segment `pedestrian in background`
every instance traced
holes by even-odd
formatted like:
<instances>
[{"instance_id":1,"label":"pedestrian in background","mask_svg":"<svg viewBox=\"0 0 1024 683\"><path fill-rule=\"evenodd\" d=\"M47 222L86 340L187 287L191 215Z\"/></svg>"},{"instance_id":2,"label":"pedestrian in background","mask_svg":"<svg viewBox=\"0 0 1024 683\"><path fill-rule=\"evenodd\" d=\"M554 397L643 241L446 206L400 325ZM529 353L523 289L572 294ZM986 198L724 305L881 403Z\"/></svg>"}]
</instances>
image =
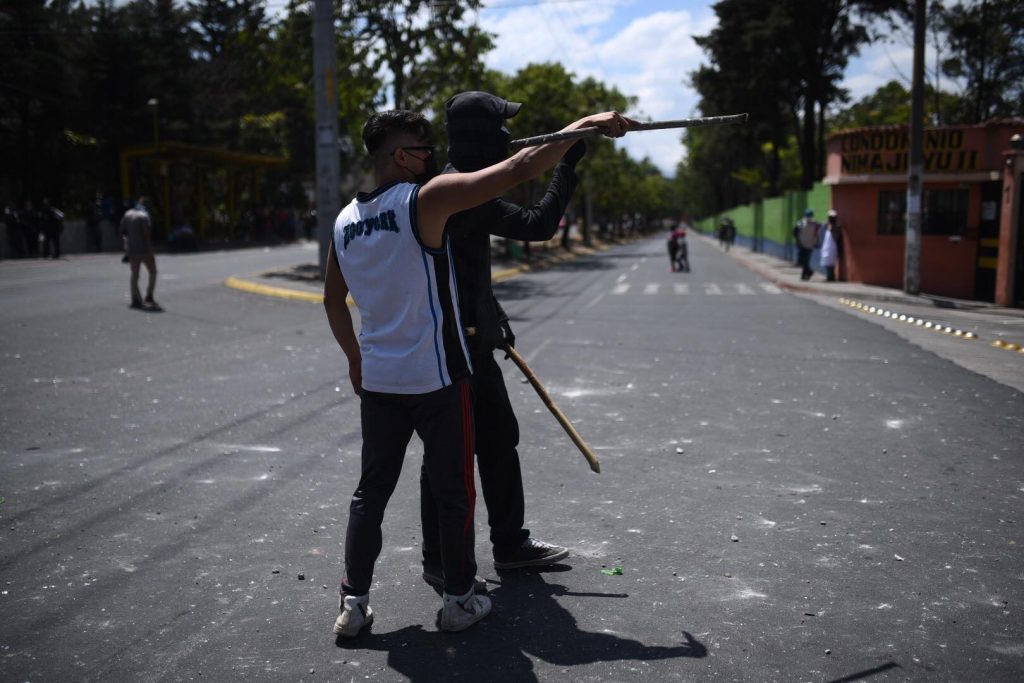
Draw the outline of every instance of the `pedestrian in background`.
<instances>
[{"instance_id":1,"label":"pedestrian in background","mask_svg":"<svg viewBox=\"0 0 1024 683\"><path fill-rule=\"evenodd\" d=\"M27 199L24 203L22 208L18 213L21 226L21 231L26 249L26 256L31 257L36 257L39 253L39 218L32 201Z\"/></svg>"},{"instance_id":2,"label":"pedestrian in background","mask_svg":"<svg viewBox=\"0 0 1024 683\"><path fill-rule=\"evenodd\" d=\"M44 198L39 213L39 224L43 237L43 258L59 259L60 255L60 240L64 222L64 216L63 212L51 205L49 198Z\"/></svg>"},{"instance_id":3,"label":"pedestrian in background","mask_svg":"<svg viewBox=\"0 0 1024 683\"><path fill-rule=\"evenodd\" d=\"M726 253L729 251L735 240L736 228L732 218L727 216L722 221L719 234L720 239L720 243Z\"/></svg>"},{"instance_id":4,"label":"pedestrian in background","mask_svg":"<svg viewBox=\"0 0 1024 683\"><path fill-rule=\"evenodd\" d=\"M6 228L8 247L12 258L21 258L25 256L25 246L21 220L17 208L11 203L7 203L4 208L3 219Z\"/></svg>"},{"instance_id":5,"label":"pedestrian in background","mask_svg":"<svg viewBox=\"0 0 1024 683\"><path fill-rule=\"evenodd\" d=\"M666 243L668 254L670 261L670 272L676 272L677 268L677 263L678 245L677 238L678 224L670 230Z\"/></svg>"},{"instance_id":6,"label":"pedestrian in background","mask_svg":"<svg viewBox=\"0 0 1024 683\"><path fill-rule=\"evenodd\" d=\"M801 280L807 281L812 277L813 271L810 266L811 255L814 249L818 247L820 226L813 218L813 209L807 208L804 213L804 217L798 222L794 229L794 235L798 252L798 264L801 268Z\"/></svg>"},{"instance_id":7,"label":"pedestrian in background","mask_svg":"<svg viewBox=\"0 0 1024 683\"><path fill-rule=\"evenodd\" d=\"M821 247L820 262L826 273L826 281L831 282L836 281L836 266L838 254L838 246L833 234L832 222L825 224L821 240Z\"/></svg>"},{"instance_id":8,"label":"pedestrian in background","mask_svg":"<svg viewBox=\"0 0 1024 683\"><path fill-rule=\"evenodd\" d=\"M831 208L827 214L827 223L836 247L836 262L835 266L836 278L839 282L847 279L845 270L844 257L844 237L842 227L839 221L837 211Z\"/></svg>"},{"instance_id":9,"label":"pedestrian in background","mask_svg":"<svg viewBox=\"0 0 1024 683\"><path fill-rule=\"evenodd\" d=\"M164 310L153 299L157 272L153 247L151 221L144 197L140 197L133 208L126 211L119 225L119 235L125 245L125 250L131 270L130 281L131 309L158 311ZM145 300L141 295L138 283L141 264L145 266L148 272L148 282Z\"/></svg>"},{"instance_id":10,"label":"pedestrian in background","mask_svg":"<svg viewBox=\"0 0 1024 683\"><path fill-rule=\"evenodd\" d=\"M670 241L674 246L673 267L673 271L686 272L690 272L690 265L688 255L688 248L686 228L689 224L684 220L674 228L670 237Z\"/></svg>"}]
</instances>

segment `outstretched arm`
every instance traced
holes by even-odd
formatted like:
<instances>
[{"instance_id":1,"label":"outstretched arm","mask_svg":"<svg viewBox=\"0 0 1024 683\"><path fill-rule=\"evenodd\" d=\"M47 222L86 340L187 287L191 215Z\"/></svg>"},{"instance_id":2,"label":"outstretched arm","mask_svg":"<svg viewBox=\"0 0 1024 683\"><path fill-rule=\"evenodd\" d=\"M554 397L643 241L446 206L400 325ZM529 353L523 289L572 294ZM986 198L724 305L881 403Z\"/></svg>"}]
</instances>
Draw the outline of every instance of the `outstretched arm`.
<instances>
[{"instance_id":1,"label":"outstretched arm","mask_svg":"<svg viewBox=\"0 0 1024 683\"><path fill-rule=\"evenodd\" d=\"M552 238L559 228L559 222L564 214L579 181L575 171L575 165L584 154L586 148L584 141L578 141L555 167L551 180L545 193L541 200L528 209L499 198L494 203L493 218L477 229L487 230L491 234L515 240L530 241L544 241Z\"/></svg>"},{"instance_id":2,"label":"outstretched arm","mask_svg":"<svg viewBox=\"0 0 1024 683\"><path fill-rule=\"evenodd\" d=\"M481 204L502 194L513 186L535 177L555 164L572 145L573 141L562 141L524 149L512 157L487 168L470 173L453 173L437 176L421 188L418 194L418 222L421 239L429 247L441 247L445 223L451 215ZM635 122L615 112L608 112L586 117L568 126L563 130L574 130L581 127L600 127L609 137L621 137Z\"/></svg>"}]
</instances>

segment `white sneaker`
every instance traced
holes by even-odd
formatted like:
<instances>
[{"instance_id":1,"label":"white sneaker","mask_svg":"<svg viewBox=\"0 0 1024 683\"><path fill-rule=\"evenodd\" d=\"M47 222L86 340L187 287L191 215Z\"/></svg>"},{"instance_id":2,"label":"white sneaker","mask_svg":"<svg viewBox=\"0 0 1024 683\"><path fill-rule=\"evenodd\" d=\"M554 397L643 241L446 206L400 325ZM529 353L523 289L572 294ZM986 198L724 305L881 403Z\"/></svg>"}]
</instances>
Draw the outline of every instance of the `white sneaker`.
<instances>
[{"instance_id":1,"label":"white sneaker","mask_svg":"<svg viewBox=\"0 0 1024 683\"><path fill-rule=\"evenodd\" d=\"M341 606L341 613L337 618L333 630L335 634L346 637L355 637L365 627L373 623L373 611L368 604L368 594L361 596L344 596Z\"/></svg>"},{"instance_id":2,"label":"white sneaker","mask_svg":"<svg viewBox=\"0 0 1024 683\"><path fill-rule=\"evenodd\" d=\"M475 593L472 587L465 595L459 596L443 593L443 607L439 624L440 631L456 632L464 630L490 613L492 604L489 598Z\"/></svg>"}]
</instances>

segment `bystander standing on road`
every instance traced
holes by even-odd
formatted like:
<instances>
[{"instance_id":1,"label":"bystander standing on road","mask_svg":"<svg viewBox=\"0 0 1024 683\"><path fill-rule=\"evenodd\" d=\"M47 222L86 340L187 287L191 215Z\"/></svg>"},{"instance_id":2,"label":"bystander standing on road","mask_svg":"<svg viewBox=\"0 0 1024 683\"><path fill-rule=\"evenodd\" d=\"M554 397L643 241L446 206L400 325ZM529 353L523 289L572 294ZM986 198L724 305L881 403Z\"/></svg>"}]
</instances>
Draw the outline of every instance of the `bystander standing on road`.
<instances>
[{"instance_id":1,"label":"bystander standing on road","mask_svg":"<svg viewBox=\"0 0 1024 683\"><path fill-rule=\"evenodd\" d=\"M130 267L130 280L131 308L152 311L159 311L163 310L153 299L157 273L152 237L151 222L144 197L139 199L134 207L125 212L119 225L119 235L123 242ZM148 272L148 281L145 300L141 295L138 285L140 266L144 264Z\"/></svg>"},{"instance_id":2,"label":"bystander standing on road","mask_svg":"<svg viewBox=\"0 0 1024 683\"><path fill-rule=\"evenodd\" d=\"M443 603L439 627L447 631L462 631L491 612L490 599L475 594L473 428L469 351L459 315L457 286L451 265L446 223L451 215L484 203L555 164L573 143L561 142L523 150L510 159L472 173L448 173L437 176L429 124L422 115L402 110L373 115L363 127L364 143L375 164L376 190L356 197L336 218L323 299L332 333L348 360L351 384L361 399L362 473L350 506L340 604L333 632L351 638L374 620L369 601L374 565L382 547L381 526L386 505L397 484L407 445L415 431L423 441L428 484L435 500L443 581ZM632 122L612 112L585 118L568 127L598 126L613 136L622 136ZM357 340L345 297L351 291L360 313L361 329ZM400 276L420 272L420 278Z\"/></svg>"},{"instance_id":3,"label":"bystander standing on road","mask_svg":"<svg viewBox=\"0 0 1024 683\"><path fill-rule=\"evenodd\" d=\"M677 236L678 226L673 226L668 235L666 241L666 245L670 262L670 272L676 272L677 268L677 261L678 247Z\"/></svg>"}]
</instances>

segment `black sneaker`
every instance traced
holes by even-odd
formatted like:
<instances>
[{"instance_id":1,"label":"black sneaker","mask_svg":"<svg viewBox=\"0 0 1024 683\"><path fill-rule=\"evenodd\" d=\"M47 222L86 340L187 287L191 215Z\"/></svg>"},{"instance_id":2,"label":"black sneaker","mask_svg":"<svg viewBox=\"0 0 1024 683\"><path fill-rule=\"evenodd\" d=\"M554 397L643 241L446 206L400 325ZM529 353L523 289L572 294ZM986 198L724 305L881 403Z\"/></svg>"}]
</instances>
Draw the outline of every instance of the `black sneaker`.
<instances>
[{"instance_id":1,"label":"black sneaker","mask_svg":"<svg viewBox=\"0 0 1024 683\"><path fill-rule=\"evenodd\" d=\"M422 577L425 582L434 587L443 591L444 587L443 572L439 567L432 567L424 566ZM473 589L475 593L488 593L486 581L477 575L474 579Z\"/></svg>"},{"instance_id":2,"label":"black sneaker","mask_svg":"<svg viewBox=\"0 0 1024 683\"><path fill-rule=\"evenodd\" d=\"M568 549L536 540L528 537L521 545L508 548L495 547L493 552L494 556L494 565L496 569L512 569L528 567L549 565L566 558L569 553Z\"/></svg>"}]
</instances>

